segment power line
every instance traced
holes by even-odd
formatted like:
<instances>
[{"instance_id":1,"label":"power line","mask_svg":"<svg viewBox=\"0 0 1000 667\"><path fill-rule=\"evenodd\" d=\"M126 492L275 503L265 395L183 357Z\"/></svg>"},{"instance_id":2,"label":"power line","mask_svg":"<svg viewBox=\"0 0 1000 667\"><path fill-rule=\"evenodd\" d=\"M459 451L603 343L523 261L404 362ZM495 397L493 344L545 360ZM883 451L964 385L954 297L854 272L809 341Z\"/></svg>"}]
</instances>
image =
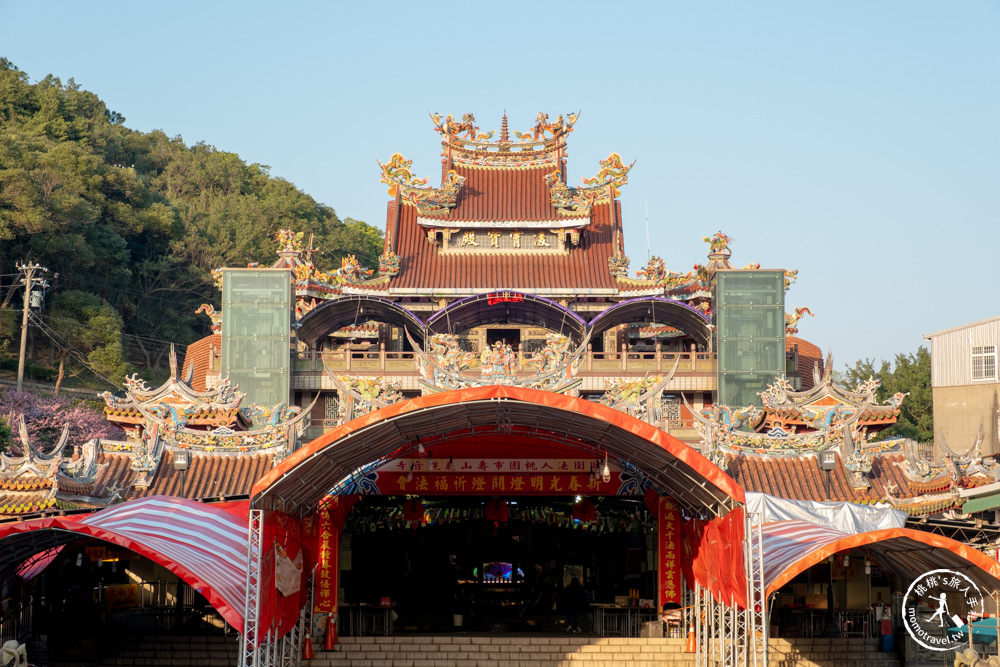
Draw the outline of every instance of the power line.
<instances>
[{"instance_id":1,"label":"power line","mask_svg":"<svg viewBox=\"0 0 1000 667\"><path fill-rule=\"evenodd\" d=\"M53 323L59 322L62 323L67 323L79 329L94 331L100 331L98 328L86 325L74 319L62 317L54 317L50 315L43 316L35 313L36 320L46 320ZM125 338L131 338L143 340L166 345L174 344L178 348L186 349L187 345L177 344L172 341L163 340L131 333L122 332L120 335Z\"/></svg>"},{"instance_id":2,"label":"power line","mask_svg":"<svg viewBox=\"0 0 1000 667\"><path fill-rule=\"evenodd\" d=\"M57 334L48 327L41 319L31 315L30 319L34 321L40 331L50 339L59 349L64 351L68 354L73 354L77 359L81 363L92 373L109 384L117 389L120 388L121 383L113 381L92 367L81 352L64 341L60 341Z\"/></svg>"}]
</instances>

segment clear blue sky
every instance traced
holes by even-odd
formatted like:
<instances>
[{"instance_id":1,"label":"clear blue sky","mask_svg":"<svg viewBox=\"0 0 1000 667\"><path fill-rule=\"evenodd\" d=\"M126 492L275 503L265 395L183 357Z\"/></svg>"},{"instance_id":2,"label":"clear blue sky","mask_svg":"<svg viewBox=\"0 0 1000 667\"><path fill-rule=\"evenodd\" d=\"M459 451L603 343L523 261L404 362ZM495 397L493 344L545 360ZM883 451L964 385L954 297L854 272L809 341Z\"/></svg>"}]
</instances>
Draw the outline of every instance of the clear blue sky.
<instances>
[{"instance_id":1,"label":"clear blue sky","mask_svg":"<svg viewBox=\"0 0 1000 667\"><path fill-rule=\"evenodd\" d=\"M426 113L474 113L482 130L497 129L505 109L513 130L531 127L536 113L583 112L570 139L570 183L597 173L597 162L613 151L638 161L622 194L628 251L634 271L646 263L646 207L651 251L679 272L705 260L708 245L700 240L720 229L733 237L733 264L799 269L799 279L787 295L789 309L807 305L817 316L800 322L800 335L833 352L837 369L860 358L887 358L917 350L923 334L1000 314L1000 1L884 0L601 3L243 2L67 2L0 0L0 52L36 81L50 73L95 92L134 129L180 135L190 144L202 141L262 164L345 216L383 226L387 196L375 160L401 151L419 176L440 177L439 139Z\"/></svg>"}]
</instances>

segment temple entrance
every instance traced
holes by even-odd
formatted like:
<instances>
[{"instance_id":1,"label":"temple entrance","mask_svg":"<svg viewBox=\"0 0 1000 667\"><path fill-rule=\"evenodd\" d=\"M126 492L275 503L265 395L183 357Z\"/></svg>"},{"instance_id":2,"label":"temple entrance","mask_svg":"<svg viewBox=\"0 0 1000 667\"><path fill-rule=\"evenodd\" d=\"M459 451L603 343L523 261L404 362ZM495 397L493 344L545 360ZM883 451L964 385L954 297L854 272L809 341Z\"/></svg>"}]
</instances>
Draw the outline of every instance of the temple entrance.
<instances>
[{"instance_id":1,"label":"temple entrance","mask_svg":"<svg viewBox=\"0 0 1000 667\"><path fill-rule=\"evenodd\" d=\"M582 517L580 510L585 501L570 497L523 497L501 500L485 497L430 497L419 500L423 520L413 521L414 499L369 497L355 505L345 524L342 540L341 576L343 600L349 606L391 604L395 613L394 632L571 632L625 634L625 628L596 627L590 605L644 602L649 616L655 619L656 575L655 565L656 521L639 498L590 498L598 513Z\"/></svg>"},{"instance_id":2,"label":"temple entrance","mask_svg":"<svg viewBox=\"0 0 1000 667\"><path fill-rule=\"evenodd\" d=\"M318 539L311 627L322 629L327 640L338 635L388 635L395 631L453 633L460 615L461 628L496 633L527 631L566 633L567 626L638 641L645 621L663 634L676 617L680 628L693 624L702 651L717 651L727 664L760 648L761 606L747 607L746 599L760 573L744 568L744 498L741 487L707 460L670 435L624 413L571 396L517 387L494 385L430 394L387 406L335 428L285 459L254 486L250 502L251 546L248 576L262 587L248 588L247 609L254 609L270 587L268 544L297 539L287 529L300 517ZM681 569L687 561L704 581L695 585L694 605L684 591ZM268 626L255 622L244 637L247 662L261 651L252 641ZM578 617L572 621L567 606L573 579L579 579ZM617 508L622 518L614 530L593 530ZM587 585L594 600L592 622L579 612L587 603ZM690 532L691 558L682 556L681 531ZM283 604L281 623L292 609Z\"/></svg>"}]
</instances>

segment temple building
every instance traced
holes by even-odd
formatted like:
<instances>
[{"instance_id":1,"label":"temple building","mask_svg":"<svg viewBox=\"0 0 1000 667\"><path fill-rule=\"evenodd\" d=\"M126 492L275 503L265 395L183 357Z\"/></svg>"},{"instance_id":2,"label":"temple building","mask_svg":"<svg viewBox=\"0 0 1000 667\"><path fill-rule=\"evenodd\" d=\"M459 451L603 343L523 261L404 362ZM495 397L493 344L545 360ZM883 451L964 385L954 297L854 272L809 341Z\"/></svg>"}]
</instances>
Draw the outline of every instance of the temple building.
<instances>
[{"instance_id":1,"label":"temple building","mask_svg":"<svg viewBox=\"0 0 1000 667\"><path fill-rule=\"evenodd\" d=\"M769 634L798 638L831 630L875 641L876 612L901 622L897 593L935 562L955 569L984 589L997 590L1000 566L983 552L994 548L995 534L983 526L997 463L982 451L982 432L967 452L927 461L911 441L879 439L879 433L896 422L905 394L879 400L876 379L848 389L833 382L832 359L797 333L808 308L785 309L797 270L732 265L731 239L721 231L705 238L708 257L685 273L670 271L658 256L630 273L619 197L634 164L613 153L570 186L569 139L579 118L540 114L525 132L511 130L505 114L497 131L481 131L474 116L430 115L442 146L440 186L411 171L412 162L397 154L376 166L388 192L384 249L377 267L364 267L351 255L330 273L317 270L307 230L280 232L274 265L218 269L221 305L203 305L213 333L188 347L182 365L172 354L170 379L156 389L130 377L122 395L104 394L106 415L128 433L126 441L66 445L55 452L0 458L3 518L26 525L0 527L0 547L34 576L46 565L33 553L78 539L52 562L122 560L135 578L151 577L150 559L196 589L241 636L241 664L268 664L278 652L299 653L312 634L327 637L414 632L552 633L579 630L578 607L594 609L584 628L589 635L633 638L656 625L682 643L689 633L699 664L757 664ZM175 520L190 526L215 525L226 545L249 538L245 563L231 553L212 554L212 535L192 527L192 549L164 526ZM112 541L121 550L87 557L86 540ZM198 580L191 552L211 565L211 575ZM813 614L822 596L844 613ZM59 540L34 536L56 529ZM841 501L816 509L811 501Z\"/></svg>"}]
</instances>

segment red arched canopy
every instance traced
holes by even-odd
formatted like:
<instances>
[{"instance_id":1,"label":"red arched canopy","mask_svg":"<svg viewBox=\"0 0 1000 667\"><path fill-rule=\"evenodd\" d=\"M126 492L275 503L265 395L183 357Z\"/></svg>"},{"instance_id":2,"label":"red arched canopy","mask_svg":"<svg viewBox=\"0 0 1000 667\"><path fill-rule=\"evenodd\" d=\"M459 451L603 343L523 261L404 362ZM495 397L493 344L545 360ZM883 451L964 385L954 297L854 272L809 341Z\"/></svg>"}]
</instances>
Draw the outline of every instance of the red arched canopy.
<instances>
[{"instance_id":1,"label":"red arched canopy","mask_svg":"<svg viewBox=\"0 0 1000 667\"><path fill-rule=\"evenodd\" d=\"M880 564L910 581L931 570L943 568L962 572L982 588L993 590L1000 587L1000 564L976 549L951 539L923 531L903 528L894 528L851 534L806 521L790 520L766 524L762 527L763 567L766 593L770 596L800 573L838 553L861 548L872 553Z\"/></svg>"},{"instance_id":2,"label":"red arched canopy","mask_svg":"<svg viewBox=\"0 0 1000 667\"><path fill-rule=\"evenodd\" d=\"M82 536L103 540L131 550L165 567L204 596L229 624L242 632L245 601L248 523L246 502L229 504L226 509L174 497L154 496L124 503L93 514L44 518L0 526L0 561L12 569L34 554L78 539Z\"/></svg>"},{"instance_id":3,"label":"red arched canopy","mask_svg":"<svg viewBox=\"0 0 1000 667\"><path fill-rule=\"evenodd\" d=\"M504 386L489 386L432 394L398 403L365 415L328 432L289 456L253 487L251 501L253 507L306 514L335 486L390 460L407 455L417 447L417 437L425 443L457 437L474 438L478 435L516 434L519 442L535 437L539 442L558 441L584 452L603 453L641 472L651 483L678 502L690 515L725 515L735 504L744 502L743 490L736 482L692 448L659 429L619 411L581 399L549 392Z\"/></svg>"}]
</instances>

